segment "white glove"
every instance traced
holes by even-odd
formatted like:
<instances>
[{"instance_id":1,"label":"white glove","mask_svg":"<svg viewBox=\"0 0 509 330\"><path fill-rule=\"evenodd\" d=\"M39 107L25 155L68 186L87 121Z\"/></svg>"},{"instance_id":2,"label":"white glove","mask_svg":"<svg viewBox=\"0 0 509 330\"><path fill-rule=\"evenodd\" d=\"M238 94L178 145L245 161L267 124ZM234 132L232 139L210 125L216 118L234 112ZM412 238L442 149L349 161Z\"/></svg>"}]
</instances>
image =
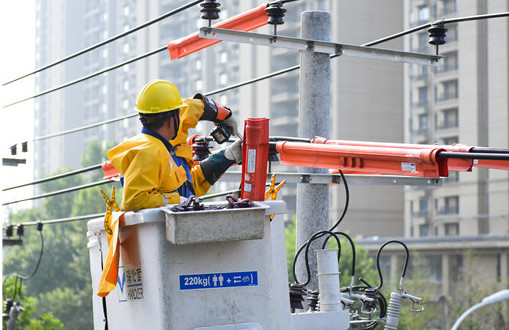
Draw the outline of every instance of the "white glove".
<instances>
[{"instance_id":1,"label":"white glove","mask_svg":"<svg viewBox=\"0 0 509 330\"><path fill-rule=\"evenodd\" d=\"M239 140L237 140L225 149L225 151L224 155L227 159L235 161L236 163L240 163L242 160L242 142L239 138Z\"/></svg>"},{"instance_id":2,"label":"white glove","mask_svg":"<svg viewBox=\"0 0 509 330\"><path fill-rule=\"evenodd\" d=\"M232 115L228 118L221 122L221 124L223 124L229 128L233 137L234 136L237 134L237 123L232 112Z\"/></svg>"}]
</instances>

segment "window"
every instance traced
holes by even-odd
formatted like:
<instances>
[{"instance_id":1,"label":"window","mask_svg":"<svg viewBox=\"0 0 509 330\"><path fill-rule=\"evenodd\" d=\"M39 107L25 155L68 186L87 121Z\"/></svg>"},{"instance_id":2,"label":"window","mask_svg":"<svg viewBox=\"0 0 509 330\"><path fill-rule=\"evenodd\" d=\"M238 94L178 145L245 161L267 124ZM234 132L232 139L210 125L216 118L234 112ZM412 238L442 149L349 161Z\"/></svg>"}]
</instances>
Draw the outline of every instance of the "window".
<instances>
[{"instance_id":1,"label":"window","mask_svg":"<svg viewBox=\"0 0 509 330\"><path fill-rule=\"evenodd\" d=\"M437 101L443 101L453 99L457 99L458 97L458 84L457 80L452 80L443 82L438 86L437 91Z\"/></svg>"},{"instance_id":2,"label":"window","mask_svg":"<svg viewBox=\"0 0 509 330\"><path fill-rule=\"evenodd\" d=\"M420 114L418 118L418 125L419 123L418 131L419 133L424 134L428 129L428 115L426 114Z\"/></svg>"},{"instance_id":3,"label":"window","mask_svg":"<svg viewBox=\"0 0 509 330\"><path fill-rule=\"evenodd\" d=\"M229 104L228 101L228 97L225 95L221 95L220 98L219 102L224 105Z\"/></svg>"},{"instance_id":4,"label":"window","mask_svg":"<svg viewBox=\"0 0 509 330\"><path fill-rule=\"evenodd\" d=\"M417 105L421 107L424 106L426 106L428 103L428 87L425 86L423 87L418 88L418 101Z\"/></svg>"},{"instance_id":5,"label":"window","mask_svg":"<svg viewBox=\"0 0 509 330\"><path fill-rule=\"evenodd\" d=\"M455 281L462 281L463 279L463 255L459 254L450 257L450 264L449 262L450 271L449 269L450 278Z\"/></svg>"},{"instance_id":6,"label":"window","mask_svg":"<svg viewBox=\"0 0 509 330\"><path fill-rule=\"evenodd\" d=\"M419 236L421 237L425 237L429 236L429 226L426 224L421 224L423 225L419 225Z\"/></svg>"},{"instance_id":7,"label":"window","mask_svg":"<svg viewBox=\"0 0 509 330\"><path fill-rule=\"evenodd\" d=\"M452 52L443 54L445 57L443 63L444 64L439 67L437 67L437 71L440 72L446 72L456 70L458 69L458 56L457 52Z\"/></svg>"},{"instance_id":8,"label":"window","mask_svg":"<svg viewBox=\"0 0 509 330\"><path fill-rule=\"evenodd\" d=\"M419 200L419 212L420 216L424 217L428 215L429 208L429 204L428 199L424 198L423 198Z\"/></svg>"},{"instance_id":9,"label":"window","mask_svg":"<svg viewBox=\"0 0 509 330\"><path fill-rule=\"evenodd\" d=\"M421 32L423 33L418 33L417 39L418 37L418 42L417 49L422 52L426 50L428 46L428 41L429 36L427 32Z\"/></svg>"},{"instance_id":10,"label":"window","mask_svg":"<svg viewBox=\"0 0 509 330\"><path fill-rule=\"evenodd\" d=\"M426 256L425 258L427 262L428 268L430 272L430 280L435 282L443 280L442 279L442 256L440 255L429 255L431 256Z\"/></svg>"},{"instance_id":11,"label":"window","mask_svg":"<svg viewBox=\"0 0 509 330\"><path fill-rule=\"evenodd\" d=\"M429 8L426 6L421 6L419 7L418 8L418 20L419 22L423 22L428 20L430 16Z\"/></svg>"},{"instance_id":12,"label":"window","mask_svg":"<svg viewBox=\"0 0 509 330\"><path fill-rule=\"evenodd\" d=\"M445 15L457 12L457 0L442 0L443 12L444 16Z\"/></svg>"},{"instance_id":13,"label":"window","mask_svg":"<svg viewBox=\"0 0 509 330\"><path fill-rule=\"evenodd\" d=\"M446 109L441 111L440 114L441 120L438 122L437 127L441 129L444 129L458 127L458 109L456 108L452 108L450 109Z\"/></svg>"},{"instance_id":14,"label":"window","mask_svg":"<svg viewBox=\"0 0 509 330\"><path fill-rule=\"evenodd\" d=\"M201 59L197 59L195 63L195 69L197 70L201 70L202 68L202 63Z\"/></svg>"},{"instance_id":15,"label":"window","mask_svg":"<svg viewBox=\"0 0 509 330\"><path fill-rule=\"evenodd\" d=\"M459 224L457 223L446 223L445 226L445 236L458 236L459 234Z\"/></svg>"},{"instance_id":16,"label":"window","mask_svg":"<svg viewBox=\"0 0 509 330\"><path fill-rule=\"evenodd\" d=\"M224 63L223 64L227 63L228 59L228 53L226 51L222 51L220 54L219 59L220 63Z\"/></svg>"},{"instance_id":17,"label":"window","mask_svg":"<svg viewBox=\"0 0 509 330\"><path fill-rule=\"evenodd\" d=\"M222 86L226 85L228 81L227 74L225 73L221 73L219 78L219 82Z\"/></svg>"},{"instance_id":18,"label":"window","mask_svg":"<svg viewBox=\"0 0 509 330\"><path fill-rule=\"evenodd\" d=\"M448 24L447 27L448 31L447 32L447 36L446 41L450 42L457 41L458 39L458 33L457 24Z\"/></svg>"},{"instance_id":19,"label":"window","mask_svg":"<svg viewBox=\"0 0 509 330\"><path fill-rule=\"evenodd\" d=\"M439 202L439 207L437 208L438 212L439 215L443 215L458 214L459 212L459 197L457 196L447 196L449 197L445 197L440 201Z\"/></svg>"}]
</instances>

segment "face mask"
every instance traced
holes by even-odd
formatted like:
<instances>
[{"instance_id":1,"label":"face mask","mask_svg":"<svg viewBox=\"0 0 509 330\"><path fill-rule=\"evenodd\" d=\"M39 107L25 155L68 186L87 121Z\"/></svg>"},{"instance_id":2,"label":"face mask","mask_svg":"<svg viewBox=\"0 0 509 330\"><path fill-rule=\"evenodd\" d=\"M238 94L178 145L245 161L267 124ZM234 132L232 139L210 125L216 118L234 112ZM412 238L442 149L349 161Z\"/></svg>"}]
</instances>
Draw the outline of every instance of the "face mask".
<instances>
[{"instance_id":1,"label":"face mask","mask_svg":"<svg viewBox=\"0 0 509 330\"><path fill-rule=\"evenodd\" d=\"M176 138L177 136L180 123L180 112L178 108L177 110L173 111L172 112L172 116L171 120L173 121L174 132L175 130L173 137L169 140L172 140Z\"/></svg>"}]
</instances>

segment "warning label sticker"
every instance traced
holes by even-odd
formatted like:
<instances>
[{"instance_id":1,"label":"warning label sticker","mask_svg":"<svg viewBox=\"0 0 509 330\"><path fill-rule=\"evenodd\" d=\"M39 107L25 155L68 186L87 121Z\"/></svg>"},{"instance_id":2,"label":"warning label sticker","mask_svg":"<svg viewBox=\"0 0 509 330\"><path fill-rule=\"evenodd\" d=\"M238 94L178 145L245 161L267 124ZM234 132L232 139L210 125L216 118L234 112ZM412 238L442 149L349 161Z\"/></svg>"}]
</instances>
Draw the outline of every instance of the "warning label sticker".
<instances>
[{"instance_id":1,"label":"warning label sticker","mask_svg":"<svg viewBox=\"0 0 509 330\"><path fill-rule=\"evenodd\" d=\"M127 268L124 266L120 266L117 279L117 283L119 290L119 302L125 302L129 300L136 300L143 299L143 293L142 272L140 267L134 268Z\"/></svg>"},{"instance_id":2,"label":"warning label sticker","mask_svg":"<svg viewBox=\"0 0 509 330\"><path fill-rule=\"evenodd\" d=\"M257 271L250 271L246 272L220 273L204 274L182 275L179 277L180 283L180 290L200 289L219 288L233 287L252 286L257 286L258 284Z\"/></svg>"}]
</instances>

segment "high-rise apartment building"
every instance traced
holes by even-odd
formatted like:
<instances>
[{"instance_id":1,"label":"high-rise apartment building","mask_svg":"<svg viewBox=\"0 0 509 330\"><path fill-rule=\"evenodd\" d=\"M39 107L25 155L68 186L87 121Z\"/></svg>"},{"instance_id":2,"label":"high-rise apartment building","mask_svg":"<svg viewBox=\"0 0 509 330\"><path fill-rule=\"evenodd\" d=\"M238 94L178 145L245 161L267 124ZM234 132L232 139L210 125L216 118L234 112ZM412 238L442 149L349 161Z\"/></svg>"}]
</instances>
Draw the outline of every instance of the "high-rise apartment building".
<instances>
[{"instance_id":1,"label":"high-rise apartment building","mask_svg":"<svg viewBox=\"0 0 509 330\"><path fill-rule=\"evenodd\" d=\"M452 324L450 305L459 294L465 294L467 277L473 280L469 283L471 292L493 292L507 287L509 276L509 172L501 170L478 168L474 167L472 172L451 172L440 187L405 187L405 231L404 240L412 252L420 256L421 263L429 272L429 282L430 298L439 302L443 313L439 328L449 328ZM405 66L405 105L404 110L405 142L421 144L449 144L459 143L473 146L503 148L509 148L509 21L506 17L480 20L464 21L444 25L447 29L446 44L439 47L440 54L445 57L439 67ZM405 28L409 29L438 20L505 12L509 11L509 1L406 0L404 14ZM387 251L383 260L394 284L399 280L402 254L399 247ZM429 49L429 33L424 29L406 37L405 50L420 52ZM360 242L375 254L382 240Z\"/></svg>"},{"instance_id":2,"label":"high-rise apartment building","mask_svg":"<svg viewBox=\"0 0 509 330\"><path fill-rule=\"evenodd\" d=\"M164 51L36 99L36 137L49 135L132 114L138 90L149 80L157 78L170 80L177 85L183 97L191 97L197 92L209 92L299 64L299 52L269 47L223 42L178 60L171 61L168 52ZM331 138L391 142L403 142L403 64L350 58L332 59ZM37 4L37 68L133 28L188 3L184 0L138 1L121 0L115 1L96 0L92 1L52 2L39 0ZM41 73L37 79L37 88L42 91L118 64L154 50L196 31L208 23L201 19L198 5ZM385 1L380 3L323 0L288 3L283 25L278 27L278 34L296 37L300 36L300 14L306 10L321 10L330 12L332 21L332 41L359 45L403 30L402 0ZM244 120L251 117L269 117L271 135L297 136L299 104L299 71L295 70L276 77L212 95L219 102L231 107L242 125ZM403 191L401 186L375 186L350 186L352 196L345 228L355 235L403 235ZM135 116L116 122L38 141L36 148L36 178L66 167L81 168L81 156L91 141L118 142L137 133L140 126ZM220 20L225 19L260 5L258 0L230 0L221 2ZM342 186L331 187L331 221L335 221L342 212L345 198ZM283 195L289 206L290 217L295 211L296 186L289 184L283 189ZM381 45L386 48L403 49L402 39ZM201 122L197 129L205 135L212 126ZM259 33L272 33L272 27L261 27Z\"/></svg>"}]
</instances>

